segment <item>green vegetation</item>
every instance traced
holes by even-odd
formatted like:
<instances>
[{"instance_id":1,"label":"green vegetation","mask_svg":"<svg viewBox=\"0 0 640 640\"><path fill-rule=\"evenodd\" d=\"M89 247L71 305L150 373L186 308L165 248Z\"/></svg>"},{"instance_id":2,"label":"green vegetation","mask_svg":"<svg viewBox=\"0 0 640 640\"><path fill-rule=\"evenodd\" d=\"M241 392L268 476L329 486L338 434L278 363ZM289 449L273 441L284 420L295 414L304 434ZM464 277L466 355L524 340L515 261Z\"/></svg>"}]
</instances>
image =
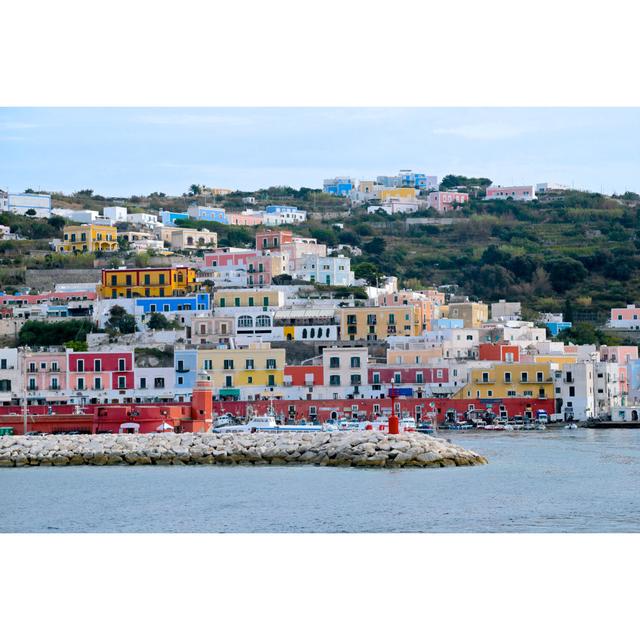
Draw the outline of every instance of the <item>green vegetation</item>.
<instances>
[{"instance_id":1,"label":"green vegetation","mask_svg":"<svg viewBox=\"0 0 640 640\"><path fill-rule=\"evenodd\" d=\"M579 322L573 326L558 333L555 340L567 343L571 342L578 345L591 344L598 346L605 344L611 346L623 345L623 341L617 337L595 328L591 323L583 322Z\"/></svg>"},{"instance_id":2,"label":"green vegetation","mask_svg":"<svg viewBox=\"0 0 640 640\"><path fill-rule=\"evenodd\" d=\"M106 333L115 334L131 334L136 332L136 322L134 316L126 312L124 308L119 305L114 305L110 310L109 320L105 324Z\"/></svg>"},{"instance_id":3,"label":"green vegetation","mask_svg":"<svg viewBox=\"0 0 640 640\"><path fill-rule=\"evenodd\" d=\"M180 323L176 320L170 321L165 315L156 312L152 312L149 317L149 319L146 323L148 328L152 330L163 330L180 329L181 327Z\"/></svg>"},{"instance_id":4,"label":"green vegetation","mask_svg":"<svg viewBox=\"0 0 640 640\"><path fill-rule=\"evenodd\" d=\"M18 341L19 346L57 346L73 342L78 342L82 345L86 340L86 335L94 330L94 324L88 320L73 319L73 320L50 322L32 320L26 321L19 332Z\"/></svg>"}]
</instances>

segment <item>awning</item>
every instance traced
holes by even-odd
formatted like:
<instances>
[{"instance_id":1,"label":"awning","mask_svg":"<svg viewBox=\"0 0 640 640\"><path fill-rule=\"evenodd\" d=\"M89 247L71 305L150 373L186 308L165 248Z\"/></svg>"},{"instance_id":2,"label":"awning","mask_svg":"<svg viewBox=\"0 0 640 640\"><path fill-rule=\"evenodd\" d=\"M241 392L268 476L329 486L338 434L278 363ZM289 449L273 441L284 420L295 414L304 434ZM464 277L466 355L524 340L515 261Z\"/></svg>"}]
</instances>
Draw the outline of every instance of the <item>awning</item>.
<instances>
[{"instance_id":1,"label":"awning","mask_svg":"<svg viewBox=\"0 0 640 640\"><path fill-rule=\"evenodd\" d=\"M240 393L240 389L220 389L218 393L222 397L230 397L239 398Z\"/></svg>"}]
</instances>

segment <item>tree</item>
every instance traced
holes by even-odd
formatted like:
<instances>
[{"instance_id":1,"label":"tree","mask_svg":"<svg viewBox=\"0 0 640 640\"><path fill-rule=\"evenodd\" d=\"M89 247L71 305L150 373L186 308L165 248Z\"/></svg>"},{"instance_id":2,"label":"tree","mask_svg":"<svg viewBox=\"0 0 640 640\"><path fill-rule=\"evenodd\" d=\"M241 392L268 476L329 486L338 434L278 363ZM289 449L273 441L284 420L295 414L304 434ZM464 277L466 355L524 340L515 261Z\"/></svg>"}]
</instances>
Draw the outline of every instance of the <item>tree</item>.
<instances>
[{"instance_id":1,"label":"tree","mask_svg":"<svg viewBox=\"0 0 640 640\"><path fill-rule=\"evenodd\" d=\"M69 341L76 341L85 342L87 334L94 330L94 324L87 320L79 320L75 319L66 321L52 322L30 320L25 323L20 330L18 337L18 344L30 346L57 346L62 345Z\"/></svg>"},{"instance_id":2,"label":"tree","mask_svg":"<svg viewBox=\"0 0 640 640\"><path fill-rule=\"evenodd\" d=\"M386 241L381 237L374 237L372 240L362 246L363 251L369 254L379 256L385 251L386 247Z\"/></svg>"},{"instance_id":3,"label":"tree","mask_svg":"<svg viewBox=\"0 0 640 640\"><path fill-rule=\"evenodd\" d=\"M544 268L548 272L553 288L559 293L563 293L583 280L589 274L584 266L580 261L567 257L561 257L559 258L554 258L544 264Z\"/></svg>"},{"instance_id":4,"label":"tree","mask_svg":"<svg viewBox=\"0 0 640 640\"><path fill-rule=\"evenodd\" d=\"M188 194L194 196L200 195L202 191L202 190L200 186L196 184L192 184L189 188Z\"/></svg>"},{"instance_id":5,"label":"tree","mask_svg":"<svg viewBox=\"0 0 640 640\"><path fill-rule=\"evenodd\" d=\"M30 208L25 211L25 215L30 216L32 217L37 215L37 211L34 209L32 208Z\"/></svg>"},{"instance_id":6,"label":"tree","mask_svg":"<svg viewBox=\"0 0 640 640\"><path fill-rule=\"evenodd\" d=\"M108 333L132 334L136 332L136 324L134 316L126 312L126 311L121 305L115 305L111 308L109 320L105 323L105 327Z\"/></svg>"},{"instance_id":7,"label":"tree","mask_svg":"<svg viewBox=\"0 0 640 640\"><path fill-rule=\"evenodd\" d=\"M363 262L358 264L354 268L354 274L357 279L365 279L369 285L374 286L376 285L377 281L382 275L378 269L378 267L369 262Z\"/></svg>"},{"instance_id":8,"label":"tree","mask_svg":"<svg viewBox=\"0 0 640 640\"><path fill-rule=\"evenodd\" d=\"M174 328L174 323L161 313L153 312L150 316L147 322L147 327L151 330L168 330Z\"/></svg>"}]
</instances>

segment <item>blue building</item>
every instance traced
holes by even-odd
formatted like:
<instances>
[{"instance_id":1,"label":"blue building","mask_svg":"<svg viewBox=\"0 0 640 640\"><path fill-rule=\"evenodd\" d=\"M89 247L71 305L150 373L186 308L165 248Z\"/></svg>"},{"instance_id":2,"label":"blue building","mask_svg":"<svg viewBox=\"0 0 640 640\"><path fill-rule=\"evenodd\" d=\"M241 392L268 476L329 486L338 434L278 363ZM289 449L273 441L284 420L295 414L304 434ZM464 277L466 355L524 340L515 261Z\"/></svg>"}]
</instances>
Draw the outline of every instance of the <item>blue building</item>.
<instances>
[{"instance_id":1,"label":"blue building","mask_svg":"<svg viewBox=\"0 0 640 640\"><path fill-rule=\"evenodd\" d=\"M354 181L348 177L335 177L337 178L323 180L323 191L332 195L345 196L349 196L355 187Z\"/></svg>"},{"instance_id":2,"label":"blue building","mask_svg":"<svg viewBox=\"0 0 640 640\"><path fill-rule=\"evenodd\" d=\"M571 322L561 321L557 321L553 322L547 322L546 325L552 337L553 336L557 336L559 332L565 329L569 329L573 326Z\"/></svg>"},{"instance_id":3,"label":"blue building","mask_svg":"<svg viewBox=\"0 0 640 640\"><path fill-rule=\"evenodd\" d=\"M195 219L199 221L216 222L223 224L228 224L228 219L225 210L221 208L216 208L193 205L188 208L188 214L190 218Z\"/></svg>"},{"instance_id":4,"label":"blue building","mask_svg":"<svg viewBox=\"0 0 640 640\"><path fill-rule=\"evenodd\" d=\"M210 293L198 293L186 296L165 297L136 298L135 303L137 310L144 314L157 313L174 313L188 311L208 311L210 308Z\"/></svg>"},{"instance_id":5,"label":"blue building","mask_svg":"<svg viewBox=\"0 0 640 640\"><path fill-rule=\"evenodd\" d=\"M181 212L161 211L160 214L161 218L161 222L166 226L176 226L175 221L179 219L189 219L189 214L185 212Z\"/></svg>"},{"instance_id":6,"label":"blue building","mask_svg":"<svg viewBox=\"0 0 640 640\"><path fill-rule=\"evenodd\" d=\"M193 349L174 351L174 366L176 378L175 386L177 398L185 400L190 398L197 379L197 351Z\"/></svg>"},{"instance_id":7,"label":"blue building","mask_svg":"<svg viewBox=\"0 0 640 640\"><path fill-rule=\"evenodd\" d=\"M431 320L431 331L446 329L460 329L464 328L464 323L463 319L445 318L440 318Z\"/></svg>"},{"instance_id":8,"label":"blue building","mask_svg":"<svg viewBox=\"0 0 640 640\"><path fill-rule=\"evenodd\" d=\"M294 206L274 205L270 205L265 207L266 213L278 214L283 213L293 213L298 212L298 208Z\"/></svg>"},{"instance_id":9,"label":"blue building","mask_svg":"<svg viewBox=\"0 0 640 640\"><path fill-rule=\"evenodd\" d=\"M397 176L379 176L375 179L377 184L388 188L403 187L415 188L422 190L437 190L438 186L438 181L437 176L428 176L423 173L416 173L411 170L401 170Z\"/></svg>"}]
</instances>

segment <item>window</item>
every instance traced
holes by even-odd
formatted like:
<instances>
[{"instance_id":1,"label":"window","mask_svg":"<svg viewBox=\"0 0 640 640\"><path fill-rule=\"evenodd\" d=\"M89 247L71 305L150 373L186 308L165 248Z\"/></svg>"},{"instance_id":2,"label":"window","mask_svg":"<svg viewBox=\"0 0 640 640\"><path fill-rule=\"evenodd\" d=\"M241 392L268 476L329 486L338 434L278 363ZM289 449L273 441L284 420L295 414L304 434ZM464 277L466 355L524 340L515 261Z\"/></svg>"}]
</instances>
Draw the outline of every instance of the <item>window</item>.
<instances>
[{"instance_id":1,"label":"window","mask_svg":"<svg viewBox=\"0 0 640 640\"><path fill-rule=\"evenodd\" d=\"M51 371L55 372L59 371L59 366L58 362L54 361L51 364Z\"/></svg>"},{"instance_id":2,"label":"window","mask_svg":"<svg viewBox=\"0 0 640 640\"><path fill-rule=\"evenodd\" d=\"M124 358L120 358L118 361L118 371L125 371L126 369L126 362Z\"/></svg>"},{"instance_id":3,"label":"window","mask_svg":"<svg viewBox=\"0 0 640 640\"><path fill-rule=\"evenodd\" d=\"M101 360L99 359L95 359L94 362L94 371L99 372L102 370L101 364Z\"/></svg>"},{"instance_id":4,"label":"window","mask_svg":"<svg viewBox=\"0 0 640 640\"><path fill-rule=\"evenodd\" d=\"M84 372L84 360L80 359L78 360L77 361L77 371L80 372Z\"/></svg>"},{"instance_id":5,"label":"window","mask_svg":"<svg viewBox=\"0 0 640 640\"><path fill-rule=\"evenodd\" d=\"M51 379L51 389L54 390L60 389L59 388L59 383L58 378L55 378L55 377Z\"/></svg>"},{"instance_id":6,"label":"window","mask_svg":"<svg viewBox=\"0 0 640 640\"><path fill-rule=\"evenodd\" d=\"M329 367L333 369L341 367L340 366L340 361L339 357L330 357Z\"/></svg>"},{"instance_id":7,"label":"window","mask_svg":"<svg viewBox=\"0 0 640 640\"><path fill-rule=\"evenodd\" d=\"M416 372L416 383L421 384L424 382L424 377L423 372Z\"/></svg>"},{"instance_id":8,"label":"window","mask_svg":"<svg viewBox=\"0 0 640 640\"><path fill-rule=\"evenodd\" d=\"M149 285L150 283L150 276L149 274L145 274L144 277L144 283L145 285Z\"/></svg>"},{"instance_id":9,"label":"window","mask_svg":"<svg viewBox=\"0 0 640 640\"><path fill-rule=\"evenodd\" d=\"M85 388L85 382L84 378L80 377L77 380L77 389L80 390L84 390Z\"/></svg>"},{"instance_id":10,"label":"window","mask_svg":"<svg viewBox=\"0 0 640 640\"><path fill-rule=\"evenodd\" d=\"M240 298L238 297L236 297L234 301L236 307L237 307L241 306L240 302Z\"/></svg>"},{"instance_id":11,"label":"window","mask_svg":"<svg viewBox=\"0 0 640 640\"><path fill-rule=\"evenodd\" d=\"M266 368L269 369L276 369L276 359L267 359L266 362Z\"/></svg>"},{"instance_id":12,"label":"window","mask_svg":"<svg viewBox=\"0 0 640 640\"><path fill-rule=\"evenodd\" d=\"M5 359L1 359L0 362L0 369L7 369L7 360Z\"/></svg>"},{"instance_id":13,"label":"window","mask_svg":"<svg viewBox=\"0 0 640 640\"><path fill-rule=\"evenodd\" d=\"M100 390L102 387L102 381L100 377L95 377L94 380L94 389L96 390Z\"/></svg>"},{"instance_id":14,"label":"window","mask_svg":"<svg viewBox=\"0 0 640 640\"><path fill-rule=\"evenodd\" d=\"M248 370L252 370L255 368L253 359L247 359L245 363L245 369Z\"/></svg>"},{"instance_id":15,"label":"window","mask_svg":"<svg viewBox=\"0 0 640 640\"><path fill-rule=\"evenodd\" d=\"M124 389L126 386L126 377L122 376L118 376L118 389Z\"/></svg>"},{"instance_id":16,"label":"window","mask_svg":"<svg viewBox=\"0 0 640 640\"><path fill-rule=\"evenodd\" d=\"M360 357L354 356L355 357L351 357L351 368L359 368L361 365L361 361Z\"/></svg>"},{"instance_id":17,"label":"window","mask_svg":"<svg viewBox=\"0 0 640 640\"><path fill-rule=\"evenodd\" d=\"M159 283L160 285L164 285L165 283L165 276L164 274L160 274L159 277Z\"/></svg>"},{"instance_id":18,"label":"window","mask_svg":"<svg viewBox=\"0 0 640 640\"><path fill-rule=\"evenodd\" d=\"M352 376L351 374L351 385L353 386L357 386L361 384L361 375L357 374L353 374Z\"/></svg>"},{"instance_id":19,"label":"window","mask_svg":"<svg viewBox=\"0 0 640 640\"><path fill-rule=\"evenodd\" d=\"M269 305L269 298L268 296L264 296L263 299L263 307L268 307Z\"/></svg>"},{"instance_id":20,"label":"window","mask_svg":"<svg viewBox=\"0 0 640 640\"><path fill-rule=\"evenodd\" d=\"M569 389L569 396L571 397L575 397L575 388L574 386L570 386Z\"/></svg>"},{"instance_id":21,"label":"window","mask_svg":"<svg viewBox=\"0 0 640 640\"><path fill-rule=\"evenodd\" d=\"M165 385L165 381L164 378L159 377L161 378L154 378L154 388L159 389L164 389Z\"/></svg>"},{"instance_id":22,"label":"window","mask_svg":"<svg viewBox=\"0 0 640 640\"><path fill-rule=\"evenodd\" d=\"M184 377L182 376L178 376L177 380L177 384L179 385L183 385L184 383Z\"/></svg>"},{"instance_id":23,"label":"window","mask_svg":"<svg viewBox=\"0 0 640 640\"><path fill-rule=\"evenodd\" d=\"M511 383L512 379L511 376L511 372L505 372L504 375L504 382L508 384Z\"/></svg>"},{"instance_id":24,"label":"window","mask_svg":"<svg viewBox=\"0 0 640 640\"><path fill-rule=\"evenodd\" d=\"M140 390L141 389L146 389L146 378L140 378L139 383Z\"/></svg>"},{"instance_id":25,"label":"window","mask_svg":"<svg viewBox=\"0 0 640 640\"><path fill-rule=\"evenodd\" d=\"M330 378L329 382L331 386L339 386L340 384L340 376L338 375L331 375Z\"/></svg>"},{"instance_id":26,"label":"window","mask_svg":"<svg viewBox=\"0 0 640 640\"><path fill-rule=\"evenodd\" d=\"M248 298L248 306L254 306L254 299L252 296Z\"/></svg>"},{"instance_id":27,"label":"window","mask_svg":"<svg viewBox=\"0 0 640 640\"><path fill-rule=\"evenodd\" d=\"M271 373L268 377L268 381L267 386L273 387L274 385L275 387L275 376L272 374Z\"/></svg>"},{"instance_id":28,"label":"window","mask_svg":"<svg viewBox=\"0 0 640 640\"><path fill-rule=\"evenodd\" d=\"M181 372L184 371L185 371L184 365L184 361L182 360L178 360L177 363L177 370Z\"/></svg>"},{"instance_id":29,"label":"window","mask_svg":"<svg viewBox=\"0 0 640 640\"><path fill-rule=\"evenodd\" d=\"M125 282L125 283L127 286L131 286L132 284L132 279L131 275L126 275Z\"/></svg>"},{"instance_id":30,"label":"window","mask_svg":"<svg viewBox=\"0 0 640 640\"><path fill-rule=\"evenodd\" d=\"M203 369L206 370L211 370L213 369L212 360L210 359L204 359L203 362Z\"/></svg>"},{"instance_id":31,"label":"window","mask_svg":"<svg viewBox=\"0 0 640 640\"><path fill-rule=\"evenodd\" d=\"M253 326L253 318L247 315L243 315L238 317L238 327L241 328L252 328Z\"/></svg>"},{"instance_id":32,"label":"window","mask_svg":"<svg viewBox=\"0 0 640 640\"><path fill-rule=\"evenodd\" d=\"M378 372L374 372L372 378L373 383L375 384L379 384L380 382L380 373Z\"/></svg>"},{"instance_id":33,"label":"window","mask_svg":"<svg viewBox=\"0 0 640 640\"><path fill-rule=\"evenodd\" d=\"M234 368L234 361L231 359L225 359L223 363L223 366L224 370L233 370Z\"/></svg>"},{"instance_id":34,"label":"window","mask_svg":"<svg viewBox=\"0 0 640 640\"><path fill-rule=\"evenodd\" d=\"M543 372L538 371L537 373L536 371L536 381L539 382L543 382L544 380L544 376Z\"/></svg>"},{"instance_id":35,"label":"window","mask_svg":"<svg viewBox=\"0 0 640 640\"><path fill-rule=\"evenodd\" d=\"M170 308L170 305L168 304L164 304L163 307L163 311L165 312L169 312Z\"/></svg>"},{"instance_id":36,"label":"window","mask_svg":"<svg viewBox=\"0 0 640 640\"><path fill-rule=\"evenodd\" d=\"M528 382L528 374L526 371L522 371L524 372L521 372L521 382L525 382L524 383Z\"/></svg>"},{"instance_id":37,"label":"window","mask_svg":"<svg viewBox=\"0 0 640 640\"><path fill-rule=\"evenodd\" d=\"M483 383L489 382L489 373L487 372L482 372L482 382L485 382Z\"/></svg>"},{"instance_id":38,"label":"window","mask_svg":"<svg viewBox=\"0 0 640 640\"><path fill-rule=\"evenodd\" d=\"M29 378L29 381L28 386L29 390L36 390L37 388L36 383L36 379L34 378Z\"/></svg>"},{"instance_id":39,"label":"window","mask_svg":"<svg viewBox=\"0 0 640 640\"><path fill-rule=\"evenodd\" d=\"M256 317L256 327L270 327L271 323L270 317L265 315L261 315Z\"/></svg>"},{"instance_id":40,"label":"window","mask_svg":"<svg viewBox=\"0 0 640 640\"><path fill-rule=\"evenodd\" d=\"M233 377L229 375L228 375L226 376L225 377L225 387L232 387L233 385Z\"/></svg>"}]
</instances>

